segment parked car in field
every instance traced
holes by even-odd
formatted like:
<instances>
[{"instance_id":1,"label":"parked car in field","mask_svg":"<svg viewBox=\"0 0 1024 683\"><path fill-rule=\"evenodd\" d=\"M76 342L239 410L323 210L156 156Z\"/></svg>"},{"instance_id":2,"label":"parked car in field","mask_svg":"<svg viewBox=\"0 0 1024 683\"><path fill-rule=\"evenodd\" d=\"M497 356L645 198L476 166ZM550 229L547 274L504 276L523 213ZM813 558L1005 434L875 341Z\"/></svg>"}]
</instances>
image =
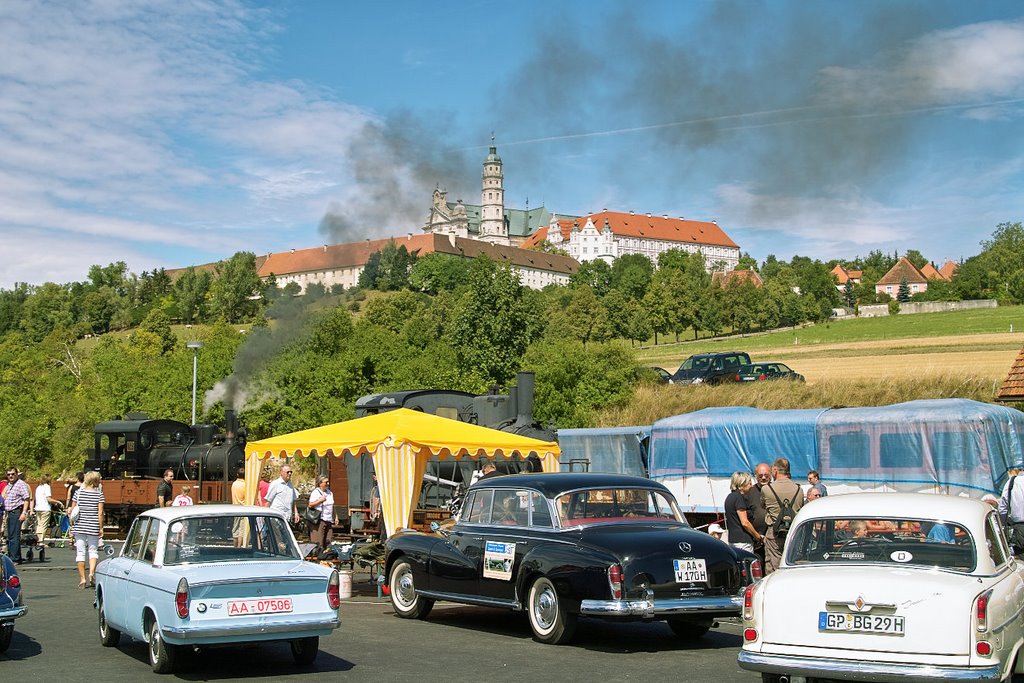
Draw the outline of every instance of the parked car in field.
<instances>
[{"instance_id":1,"label":"parked car in field","mask_svg":"<svg viewBox=\"0 0 1024 683\"><path fill-rule=\"evenodd\" d=\"M261 641L288 641L296 664L312 664L319 650L319 639L340 625L338 611L340 603L339 577L337 571L303 560L284 516L267 508L227 505L166 507L143 512L132 524L120 555L100 563L97 569L96 600L101 644L107 647L117 646L122 633L148 643L149 662L156 673L172 672L179 649Z\"/></svg>"},{"instance_id":2,"label":"parked car in field","mask_svg":"<svg viewBox=\"0 0 1024 683\"><path fill-rule=\"evenodd\" d=\"M650 377L654 382L661 383L672 383L672 374L663 368L656 366L648 366L641 369L644 376Z\"/></svg>"},{"instance_id":3,"label":"parked car in field","mask_svg":"<svg viewBox=\"0 0 1024 683\"><path fill-rule=\"evenodd\" d=\"M20 578L17 572L17 568L13 561L5 554L0 554L0 653L6 652L11 644L14 632L15 620L27 613L27 608L24 603Z\"/></svg>"},{"instance_id":4,"label":"parked car in field","mask_svg":"<svg viewBox=\"0 0 1024 683\"><path fill-rule=\"evenodd\" d=\"M742 668L762 673L764 682L775 683L784 680L911 681L942 680L1009 681L1015 672L1024 672L1024 658L1018 655L1024 640L1024 568L1013 557L997 512L984 502L968 498L931 494L859 493L824 497L800 509L788 538L781 568L745 591L743 618L744 644L737 660Z\"/></svg>"},{"instance_id":5,"label":"parked car in field","mask_svg":"<svg viewBox=\"0 0 1024 683\"><path fill-rule=\"evenodd\" d=\"M771 380L787 380L801 382L805 382L805 377L793 370L782 362L758 362L739 366L736 371L735 382L749 382Z\"/></svg>"},{"instance_id":6,"label":"parked car in field","mask_svg":"<svg viewBox=\"0 0 1024 683\"><path fill-rule=\"evenodd\" d=\"M554 473L504 476L481 480L468 491L459 519L452 528L436 534L400 532L387 540L386 570L393 608L398 617L424 619L437 599L527 612L535 640L556 645L571 640L580 616L627 620L664 620L682 638L702 637L716 617L739 616L744 586L760 576L761 569L755 555L734 548L688 526L668 488L644 478L609 474Z\"/></svg>"},{"instance_id":7,"label":"parked car in field","mask_svg":"<svg viewBox=\"0 0 1024 683\"><path fill-rule=\"evenodd\" d=\"M738 367L752 362L749 356L746 352L722 352L693 355L686 359L672 376L672 382L678 384L713 384L732 380Z\"/></svg>"}]
</instances>

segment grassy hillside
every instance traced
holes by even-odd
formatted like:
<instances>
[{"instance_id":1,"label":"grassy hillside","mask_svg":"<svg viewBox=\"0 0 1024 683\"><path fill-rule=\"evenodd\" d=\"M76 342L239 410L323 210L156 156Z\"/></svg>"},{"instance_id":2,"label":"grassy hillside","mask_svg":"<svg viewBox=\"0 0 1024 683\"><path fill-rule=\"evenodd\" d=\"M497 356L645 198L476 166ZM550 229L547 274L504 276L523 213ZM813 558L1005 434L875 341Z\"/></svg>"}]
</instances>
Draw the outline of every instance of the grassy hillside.
<instances>
[{"instance_id":1,"label":"grassy hillside","mask_svg":"<svg viewBox=\"0 0 1024 683\"><path fill-rule=\"evenodd\" d=\"M886 405L919 399L936 398L964 398L987 402L992 400L994 388L992 382L981 378L946 375L919 378L907 377L884 379L825 381L815 383L767 382L713 386L648 385L637 388L633 400L625 407L605 410L598 417L598 426L648 425L661 418L718 406L746 406L764 409L795 409L828 407Z\"/></svg>"}]
</instances>

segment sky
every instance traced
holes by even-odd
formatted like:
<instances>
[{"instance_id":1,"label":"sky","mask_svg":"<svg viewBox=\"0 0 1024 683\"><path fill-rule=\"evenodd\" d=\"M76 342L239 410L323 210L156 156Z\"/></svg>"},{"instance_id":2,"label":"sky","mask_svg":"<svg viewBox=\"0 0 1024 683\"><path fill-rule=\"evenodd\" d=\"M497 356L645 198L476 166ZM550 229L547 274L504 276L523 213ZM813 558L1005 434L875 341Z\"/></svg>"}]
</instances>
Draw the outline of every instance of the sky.
<instances>
[{"instance_id":1,"label":"sky","mask_svg":"<svg viewBox=\"0 0 1024 683\"><path fill-rule=\"evenodd\" d=\"M85 280L89 265L125 261L133 273L214 261L242 250L260 253L421 232L435 186L453 199L479 204L482 166L492 135L504 165L506 208L546 206L552 213L581 215L606 209L714 220L753 257L840 259L917 249L938 265L976 255L1000 223L1024 221L1024 6L1019 2L845 2L488 0L247 2L240 0L80 0L73 3L6 0L0 4L0 287Z\"/></svg>"}]
</instances>

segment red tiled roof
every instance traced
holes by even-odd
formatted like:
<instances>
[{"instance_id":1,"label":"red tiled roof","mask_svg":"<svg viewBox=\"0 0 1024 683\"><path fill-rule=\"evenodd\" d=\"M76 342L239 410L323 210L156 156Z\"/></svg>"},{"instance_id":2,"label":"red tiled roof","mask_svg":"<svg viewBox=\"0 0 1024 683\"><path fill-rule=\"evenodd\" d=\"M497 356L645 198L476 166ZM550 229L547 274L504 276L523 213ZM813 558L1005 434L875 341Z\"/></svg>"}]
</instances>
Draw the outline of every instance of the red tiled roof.
<instances>
[{"instance_id":1,"label":"red tiled roof","mask_svg":"<svg viewBox=\"0 0 1024 683\"><path fill-rule=\"evenodd\" d=\"M947 280L952 280L958 269L958 264L948 259L939 271L943 278Z\"/></svg>"},{"instance_id":2,"label":"red tiled roof","mask_svg":"<svg viewBox=\"0 0 1024 683\"><path fill-rule=\"evenodd\" d=\"M302 249L297 249L268 255L258 271L260 277L329 270L366 265L371 254L381 250L391 240L387 239L379 239ZM425 234L412 236L393 238L398 246L404 245L409 252L417 251L423 253L432 252L433 235Z\"/></svg>"},{"instance_id":3,"label":"red tiled roof","mask_svg":"<svg viewBox=\"0 0 1024 683\"><path fill-rule=\"evenodd\" d=\"M896 264L875 284L880 285L899 285L905 278L908 284L913 283L927 283L927 279L922 274L906 257L900 257Z\"/></svg>"},{"instance_id":4,"label":"red tiled roof","mask_svg":"<svg viewBox=\"0 0 1024 683\"><path fill-rule=\"evenodd\" d=\"M606 219L614 235L624 237L638 237L657 240L738 248L737 244L715 223L641 214L605 211L574 219L559 220L558 224L564 240L568 241L574 224L577 220L581 229L589 218L599 231L603 229ZM522 246L536 246L541 241L547 238L548 228L540 228Z\"/></svg>"},{"instance_id":5,"label":"red tiled roof","mask_svg":"<svg viewBox=\"0 0 1024 683\"><path fill-rule=\"evenodd\" d=\"M928 280L941 280L945 279L938 270L935 269L929 261L920 270L921 274Z\"/></svg>"},{"instance_id":6,"label":"red tiled roof","mask_svg":"<svg viewBox=\"0 0 1024 683\"><path fill-rule=\"evenodd\" d=\"M1024 348L1018 354L1006 378L1002 384L996 396L997 400L1002 401L1024 401Z\"/></svg>"},{"instance_id":7,"label":"red tiled roof","mask_svg":"<svg viewBox=\"0 0 1024 683\"><path fill-rule=\"evenodd\" d=\"M712 281L725 285L729 284L735 281L749 281L753 283L755 287L763 287L763 281L760 275L754 270L735 270L727 272L717 271L712 273Z\"/></svg>"},{"instance_id":8,"label":"red tiled roof","mask_svg":"<svg viewBox=\"0 0 1024 683\"><path fill-rule=\"evenodd\" d=\"M397 246L405 246L409 252L415 252L422 256L432 252L436 252L471 258L485 254L495 262L568 274L575 273L579 266L578 262L567 256L538 252L515 247L490 244L482 241L455 237L450 240L448 235L430 233L421 235L393 238ZM258 272L261 277L267 277L271 274L278 276L307 272L326 271L365 265L373 253L381 250L391 240L381 239L287 251L268 255Z\"/></svg>"}]
</instances>

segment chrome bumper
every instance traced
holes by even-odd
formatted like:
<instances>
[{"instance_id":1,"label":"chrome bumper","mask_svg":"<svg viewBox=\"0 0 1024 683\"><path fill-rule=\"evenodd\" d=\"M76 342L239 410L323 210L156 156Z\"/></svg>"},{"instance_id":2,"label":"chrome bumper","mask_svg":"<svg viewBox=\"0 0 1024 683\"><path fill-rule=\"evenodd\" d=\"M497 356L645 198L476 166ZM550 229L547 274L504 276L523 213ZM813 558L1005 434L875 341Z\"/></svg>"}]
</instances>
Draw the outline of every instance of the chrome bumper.
<instances>
[{"instance_id":1,"label":"chrome bumper","mask_svg":"<svg viewBox=\"0 0 1024 683\"><path fill-rule=\"evenodd\" d=\"M28 611L26 606L22 605L9 608L0 608L0 622L11 620L24 616Z\"/></svg>"},{"instance_id":2,"label":"chrome bumper","mask_svg":"<svg viewBox=\"0 0 1024 683\"><path fill-rule=\"evenodd\" d=\"M208 628L197 625L175 626L162 626L161 631L166 637L178 643L182 642L205 641L211 639L249 637L257 639L265 635L292 634L296 637L302 637L310 632L333 630L341 626L340 617L332 620L315 619L297 620L266 625L240 624L236 626L216 626Z\"/></svg>"},{"instance_id":3,"label":"chrome bumper","mask_svg":"<svg viewBox=\"0 0 1024 683\"><path fill-rule=\"evenodd\" d=\"M971 667L935 666L919 664L888 663L864 661L846 661L787 655L763 654L741 650L738 656L738 665L745 670L774 674L855 681L868 681L886 683L922 682L940 680L990 682L995 683L1000 680L1000 666Z\"/></svg>"},{"instance_id":4,"label":"chrome bumper","mask_svg":"<svg viewBox=\"0 0 1024 683\"><path fill-rule=\"evenodd\" d=\"M686 598L654 600L650 598L635 600L582 600L580 610L580 614L595 616L656 618L678 615L696 615L705 614L712 616L739 615L742 607L742 596L722 596L707 598Z\"/></svg>"}]
</instances>

